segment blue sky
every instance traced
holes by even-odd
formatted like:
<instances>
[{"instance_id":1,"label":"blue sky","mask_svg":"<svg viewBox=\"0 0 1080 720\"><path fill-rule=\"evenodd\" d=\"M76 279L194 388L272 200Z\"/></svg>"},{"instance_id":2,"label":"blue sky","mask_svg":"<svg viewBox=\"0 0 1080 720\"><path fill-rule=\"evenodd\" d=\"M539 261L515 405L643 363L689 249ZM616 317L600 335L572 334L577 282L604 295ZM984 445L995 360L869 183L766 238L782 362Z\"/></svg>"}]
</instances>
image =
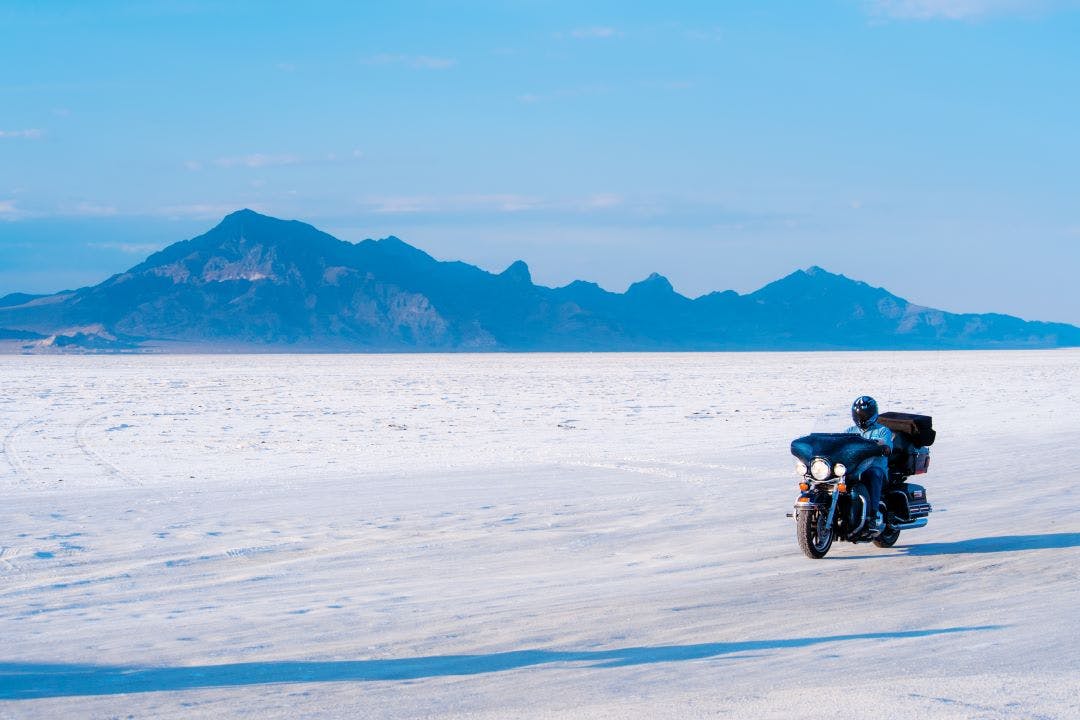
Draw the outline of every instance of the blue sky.
<instances>
[{"instance_id":1,"label":"blue sky","mask_svg":"<svg viewBox=\"0 0 1080 720\"><path fill-rule=\"evenodd\" d=\"M1069 0L853 0L629 3L495 2L304 3L171 1L154 3L49 1L0 4L0 291L52 291L96 282L141 260L150 251L203 232L232 209L249 207L282 217L302 219L349 241L394 234L442 259L462 259L493 271L525 258L537 282L557 286L581 277L616 291L656 270L690 297L715 289L749 290L812 263L885 288L919 303L956 311L993 311L1080 324L1080 45L1080 3Z\"/></svg>"}]
</instances>

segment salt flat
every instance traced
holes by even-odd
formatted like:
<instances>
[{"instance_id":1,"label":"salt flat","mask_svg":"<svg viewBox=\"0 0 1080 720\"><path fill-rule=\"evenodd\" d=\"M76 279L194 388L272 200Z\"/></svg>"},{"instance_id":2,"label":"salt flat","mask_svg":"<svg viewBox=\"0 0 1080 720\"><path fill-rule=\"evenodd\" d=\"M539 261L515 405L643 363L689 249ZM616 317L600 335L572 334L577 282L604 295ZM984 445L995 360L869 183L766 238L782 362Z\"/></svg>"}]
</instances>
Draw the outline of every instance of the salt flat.
<instances>
[{"instance_id":1,"label":"salt flat","mask_svg":"<svg viewBox=\"0 0 1080 720\"><path fill-rule=\"evenodd\" d=\"M0 357L0 483L4 497L0 561L0 717L675 717L820 718L828 715L941 718L1080 718L1080 518L1075 487L1080 434L1080 351L1047 352L545 355ZM840 543L820 562L801 556L788 513L796 492L788 441L813 429L846 428L852 398L875 395L884 408L933 414L939 437L925 483L935 510L926 529L905 532L893 550Z\"/></svg>"}]
</instances>

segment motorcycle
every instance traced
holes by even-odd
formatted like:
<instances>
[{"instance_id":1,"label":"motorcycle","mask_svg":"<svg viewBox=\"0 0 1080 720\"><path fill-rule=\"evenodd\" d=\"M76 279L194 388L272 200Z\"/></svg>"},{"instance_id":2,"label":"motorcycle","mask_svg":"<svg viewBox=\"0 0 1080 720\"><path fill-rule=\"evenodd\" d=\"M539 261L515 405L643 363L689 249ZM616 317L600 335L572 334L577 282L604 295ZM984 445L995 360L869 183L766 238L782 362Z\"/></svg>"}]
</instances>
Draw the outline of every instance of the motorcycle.
<instances>
[{"instance_id":1,"label":"motorcycle","mask_svg":"<svg viewBox=\"0 0 1080 720\"><path fill-rule=\"evenodd\" d=\"M799 486L800 494L789 517L795 517L797 542L807 558L818 559L825 557L836 539L853 543L870 542L881 548L893 547L902 531L925 527L932 509L923 486L908 481L909 476L925 474L929 468L929 448L936 438L931 416L890 412L879 414L878 421L894 432L894 447L888 458L888 472L879 508L885 521L883 530L875 531L869 522L868 489L857 480L863 470L884 453L883 447L858 435L842 433L815 433L798 438L791 443L791 452L796 459L796 473L801 476Z\"/></svg>"}]
</instances>

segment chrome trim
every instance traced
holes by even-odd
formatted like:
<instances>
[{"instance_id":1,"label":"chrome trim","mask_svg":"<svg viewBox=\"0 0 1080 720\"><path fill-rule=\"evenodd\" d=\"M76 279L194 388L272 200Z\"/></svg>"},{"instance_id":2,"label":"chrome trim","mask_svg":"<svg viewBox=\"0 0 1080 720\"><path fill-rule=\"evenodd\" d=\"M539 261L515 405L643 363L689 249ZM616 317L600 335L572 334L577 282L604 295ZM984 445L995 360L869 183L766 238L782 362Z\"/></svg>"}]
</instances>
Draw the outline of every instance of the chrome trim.
<instances>
[{"instance_id":1,"label":"chrome trim","mask_svg":"<svg viewBox=\"0 0 1080 720\"><path fill-rule=\"evenodd\" d=\"M906 530L922 528L926 526L928 522L928 518L922 517L924 518L919 518L907 523L903 523L893 526L893 529L898 530Z\"/></svg>"},{"instance_id":2,"label":"chrome trim","mask_svg":"<svg viewBox=\"0 0 1080 720\"><path fill-rule=\"evenodd\" d=\"M833 465L827 458L820 456L815 456L807 467L808 469L808 473L816 482L826 482L835 477L833 470ZM818 462L820 461L827 466L828 474L823 478L818 479L812 472L814 464Z\"/></svg>"},{"instance_id":3,"label":"chrome trim","mask_svg":"<svg viewBox=\"0 0 1080 720\"><path fill-rule=\"evenodd\" d=\"M849 536L854 536L865 526L867 517L867 507L868 502L864 499L861 493L853 493L853 495L858 495L860 499L860 504L862 508L862 513L860 522L849 534Z\"/></svg>"},{"instance_id":4,"label":"chrome trim","mask_svg":"<svg viewBox=\"0 0 1080 720\"><path fill-rule=\"evenodd\" d=\"M826 523L830 533L832 533L833 523L835 512L837 506L840 492L838 488L834 487L832 494L832 499Z\"/></svg>"}]
</instances>

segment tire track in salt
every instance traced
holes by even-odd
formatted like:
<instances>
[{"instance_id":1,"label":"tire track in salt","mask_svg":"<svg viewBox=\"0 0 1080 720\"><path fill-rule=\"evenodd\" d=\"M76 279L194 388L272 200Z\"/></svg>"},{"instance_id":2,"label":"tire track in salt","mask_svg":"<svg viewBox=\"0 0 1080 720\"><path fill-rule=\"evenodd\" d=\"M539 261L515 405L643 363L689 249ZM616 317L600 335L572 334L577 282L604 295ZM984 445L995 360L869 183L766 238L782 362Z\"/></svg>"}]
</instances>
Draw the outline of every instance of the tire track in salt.
<instances>
[{"instance_id":1,"label":"tire track in salt","mask_svg":"<svg viewBox=\"0 0 1080 720\"><path fill-rule=\"evenodd\" d=\"M7 557L15 557L7 552L12 548L5 546L0 546L0 570L5 574L10 574L16 572L16 568Z\"/></svg>"},{"instance_id":2,"label":"tire track in salt","mask_svg":"<svg viewBox=\"0 0 1080 720\"><path fill-rule=\"evenodd\" d=\"M35 478L34 474L28 469L19 457L16 448L16 440L28 426L43 424L41 420L33 418L15 425L6 435L3 442L3 453L6 460L14 472L17 481L22 478L21 484L25 485L33 482Z\"/></svg>"},{"instance_id":3,"label":"tire track in salt","mask_svg":"<svg viewBox=\"0 0 1080 720\"><path fill-rule=\"evenodd\" d=\"M566 462L567 466L601 469L656 477L662 480L678 482L714 494L725 492L719 478L730 477L744 478L759 477L770 478L775 476L769 468L752 465L732 465L680 460L637 458L625 458L617 461L586 461Z\"/></svg>"},{"instance_id":4,"label":"tire track in salt","mask_svg":"<svg viewBox=\"0 0 1080 720\"><path fill-rule=\"evenodd\" d=\"M104 413L84 418L77 426L75 432L76 443L81 452L92 462L104 470L106 475L124 481L127 485L142 487L142 483L129 476L105 459L91 447L86 438L86 428L93 422L102 420L108 417L111 413Z\"/></svg>"}]
</instances>

